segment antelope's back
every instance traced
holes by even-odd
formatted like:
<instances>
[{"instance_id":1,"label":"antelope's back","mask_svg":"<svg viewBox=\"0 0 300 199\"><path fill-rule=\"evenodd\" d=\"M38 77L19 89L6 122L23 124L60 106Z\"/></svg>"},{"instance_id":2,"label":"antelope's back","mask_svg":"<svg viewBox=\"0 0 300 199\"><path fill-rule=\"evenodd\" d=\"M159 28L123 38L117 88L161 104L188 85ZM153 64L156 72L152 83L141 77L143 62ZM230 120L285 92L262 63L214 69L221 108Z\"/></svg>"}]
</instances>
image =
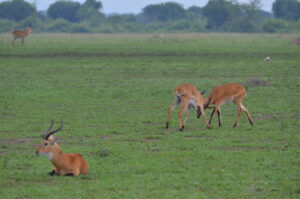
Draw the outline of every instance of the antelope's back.
<instances>
[{"instance_id":1,"label":"antelope's back","mask_svg":"<svg viewBox=\"0 0 300 199\"><path fill-rule=\"evenodd\" d=\"M211 94L211 98L213 101L217 101L222 99L223 100L231 100L226 98L231 98L237 96L242 96L246 94L246 91L244 87L239 84L235 83L227 83L229 84L225 84L218 86L214 87Z\"/></svg>"}]
</instances>

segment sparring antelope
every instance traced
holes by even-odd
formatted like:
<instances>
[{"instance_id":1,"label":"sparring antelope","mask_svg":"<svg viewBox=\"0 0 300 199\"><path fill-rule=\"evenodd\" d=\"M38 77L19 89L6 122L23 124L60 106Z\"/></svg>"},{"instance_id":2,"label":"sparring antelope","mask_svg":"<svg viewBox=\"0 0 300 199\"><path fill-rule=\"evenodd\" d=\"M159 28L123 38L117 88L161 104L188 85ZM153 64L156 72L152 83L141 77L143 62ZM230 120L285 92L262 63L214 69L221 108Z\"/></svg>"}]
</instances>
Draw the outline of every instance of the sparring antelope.
<instances>
[{"instance_id":1,"label":"sparring antelope","mask_svg":"<svg viewBox=\"0 0 300 199\"><path fill-rule=\"evenodd\" d=\"M61 124L59 128L55 130L51 131L51 129L53 125L53 121L52 120L50 126L42 135L43 139L38 147L38 149L36 152L37 155L41 155L43 154L47 155L49 160L51 161L55 168L48 174L53 175L57 175L76 176L82 174L87 174L88 172L89 166L86 160L81 155L76 153L68 154L67 154L62 151L57 143L58 137L53 137L52 135L62 129L63 124L61 121Z\"/></svg>"},{"instance_id":2,"label":"sparring antelope","mask_svg":"<svg viewBox=\"0 0 300 199\"><path fill-rule=\"evenodd\" d=\"M23 46L24 42L24 37L28 36L32 31L32 27L30 24L29 26L25 28L26 29L22 31L20 30L13 30L12 34L13 38L13 45L15 44L15 40L17 39L21 39L21 43Z\"/></svg>"},{"instance_id":3,"label":"sparring antelope","mask_svg":"<svg viewBox=\"0 0 300 199\"><path fill-rule=\"evenodd\" d=\"M242 103L242 98L246 95L246 91L245 88L240 85L236 83L229 83L223 85L217 86L213 88L211 93L209 97L205 99L204 108L206 108L210 107L210 105L214 104L215 106L210 116L209 124L211 124L211 120L216 110L217 111L218 117L219 126L223 125L222 124L221 119L221 105L227 102L232 102L236 104L237 106L237 117L233 127L237 127L239 123L242 110L245 111L246 114L248 118L250 124L253 125L253 121L248 110Z\"/></svg>"},{"instance_id":4,"label":"sparring antelope","mask_svg":"<svg viewBox=\"0 0 300 199\"><path fill-rule=\"evenodd\" d=\"M186 84L182 84L175 88L174 93L174 99L173 104L169 107L168 112L168 119L166 123L166 127L168 130L170 121L170 115L173 110L181 103L183 103L182 104L178 112L178 121L179 131L183 131L188 118L189 110L191 108L195 109L197 113L197 116L199 119L202 113L205 122L207 126L207 128L211 128L207 121L204 110L203 103L204 105L204 100L202 96L204 92L201 94L196 87L191 84L184 83ZM184 112L186 113L185 118L183 125L182 124L182 115Z\"/></svg>"}]
</instances>

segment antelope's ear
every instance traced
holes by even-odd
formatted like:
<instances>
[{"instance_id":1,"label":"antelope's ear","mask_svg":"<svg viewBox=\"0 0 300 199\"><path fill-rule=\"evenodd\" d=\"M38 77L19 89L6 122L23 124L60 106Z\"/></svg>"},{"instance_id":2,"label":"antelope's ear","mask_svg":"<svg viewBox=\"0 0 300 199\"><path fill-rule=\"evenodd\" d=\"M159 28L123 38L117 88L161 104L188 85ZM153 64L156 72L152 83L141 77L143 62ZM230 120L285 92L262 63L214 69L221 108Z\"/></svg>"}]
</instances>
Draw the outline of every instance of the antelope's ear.
<instances>
[{"instance_id":1,"label":"antelope's ear","mask_svg":"<svg viewBox=\"0 0 300 199\"><path fill-rule=\"evenodd\" d=\"M50 140L50 144L52 145L58 141L59 139L59 137L54 137L54 138Z\"/></svg>"}]
</instances>

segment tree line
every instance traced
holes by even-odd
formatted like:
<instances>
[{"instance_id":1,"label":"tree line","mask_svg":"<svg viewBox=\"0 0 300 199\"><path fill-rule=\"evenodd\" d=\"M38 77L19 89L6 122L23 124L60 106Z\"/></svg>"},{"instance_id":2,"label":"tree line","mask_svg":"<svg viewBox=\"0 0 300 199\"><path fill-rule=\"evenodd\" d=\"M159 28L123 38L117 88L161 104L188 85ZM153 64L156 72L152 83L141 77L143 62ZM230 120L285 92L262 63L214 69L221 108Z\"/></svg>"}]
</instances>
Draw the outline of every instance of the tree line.
<instances>
[{"instance_id":1,"label":"tree line","mask_svg":"<svg viewBox=\"0 0 300 199\"><path fill-rule=\"evenodd\" d=\"M272 6L272 13L261 10L261 0L252 0L248 3L238 3L234 0L209 0L207 4L203 7L193 6L186 9L180 4L173 2L169 2L157 4L146 5L139 14L114 14L106 15L102 13L103 4L99 0L87 0L82 4L78 2L62 0L51 4L46 11L38 11L35 5L22 0L13 0L0 3L0 32L9 32L15 28L23 28L30 23L33 27L35 32L61 32L84 33L94 33L98 32L102 33L159 32L299 32L300 28L300 0L275 0Z\"/></svg>"}]
</instances>

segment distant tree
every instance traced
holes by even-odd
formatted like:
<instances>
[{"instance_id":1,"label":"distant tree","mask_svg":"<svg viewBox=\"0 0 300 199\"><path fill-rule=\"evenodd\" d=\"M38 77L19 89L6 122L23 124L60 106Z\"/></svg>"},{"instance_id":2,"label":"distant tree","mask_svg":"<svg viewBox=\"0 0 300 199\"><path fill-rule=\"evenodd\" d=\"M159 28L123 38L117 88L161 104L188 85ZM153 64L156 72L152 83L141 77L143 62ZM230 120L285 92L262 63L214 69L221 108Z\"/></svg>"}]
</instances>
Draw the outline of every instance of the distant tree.
<instances>
[{"instance_id":1,"label":"distant tree","mask_svg":"<svg viewBox=\"0 0 300 199\"><path fill-rule=\"evenodd\" d=\"M275 32L284 32L284 30L288 29L288 25L286 20L280 19L268 19L264 21L262 25L262 28L264 32L274 33Z\"/></svg>"},{"instance_id":2,"label":"distant tree","mask_svg":"<svg viewBox=\"0 0 300 199\"><path fill-rule=\"evenodd\" d=\"M92 0L86 0L81 6L78 10L77 13L77 18L79 21L83 21L86 20L91 22L94 24L96 24L98 20L99 21L103 19L104 19L104 15L100 12L100 10L102 7L102 5L100 1Z\"/></svg>"},{"instance_id":3,"label":"distant tree","mask_svg":"<svg viewBox=\"0 0 300 199\"><path fill-rule=\"evenodd\" d=\"M164 22L169 21L173 21L181 19L185 17L186 16L185 11L185 9L180 4L172 2L168 2L166 3L157 4L153 5L149 5L143 8L143 14L145 17L147 21L151 22L158 21L162 21Z\"/></svg>"},{"instance_id":4,"label":"distant tree","mask_svg":"<svg viewBox=\"0 0 300 199\"><path fill-rule=\"evenodd\" d=\"M300 19L300 1L298 0L277 0L273 3L272 8L273 12L276 18L279 18L292 21L296 21Z\"/></svg>"},{"instance_id":5,"label":"distant tree","mask_svg":"<svg viewBox=\"0 0 300 199\"><path fill-rule=\"evenodd\" d=\"M136 16L135 16L131 14L123 14L121 15L111 15L107 17L107 21L113 24L118 24L131 22L133 23L137 22L137 20Z\"/></svg>"},{"instance_id":6,"label":"distant tree","mask_svg":"<svg viewBox=\"0 0 300 199\"><path fill-rule=\"evenodd\" d=\"M193 6L191 7L189 7L186 11L186 19L188 19L191 24L192 22L193 21L199 21L199 20L203 21L205 20L202 13L202 9L201 7Z\"/></svg>"},{"instance_id":7,"label":"distant tree","mask_svg":"<svg viewBox=\"0 0 300 199\"><path fill-rule=\"evenodd\" d=\"M143 15L147 21L151 22L155 21L158 21L159 15L162 11L162 5L160 4L157 4L153 5L149 5L143 8Z\"/></svg>"},{"instance_id":8,"label":"distant tree","mask_svg":"<svg viewBox=\"0 0 300 199\"><path fill-rule=\"evenodd\" d=\"M49 17L54 19L61 18L65 19L71 22L78 22L77 13L81 6L80 3L76 2L68 1L58 1L50 5L47 11L47 14Z\"/></svg>"},{"instance_id":9,"label":"distant tree","mask_svg":"<svg viewBox=\"0 0 300 199\"><path fill-rule=\"evenodd\" d=\"M238 5L240 10L240 15L232 18L227 24L226 22L225 29L226 31L235 32L255 32L259 31L258 29L258 25L263 19L262 13L260 9L261 5L261 4L260 0L253 0L249 2L251 3L246 4L242 4Z\"/></svg>"},{"instance_id":10,"label":"distant tree","mask_svg":"<svg viewBox=\"0 0 300 199\"><path fill-rule=\"evenodd\" d=\"M203 7L203 16L207 18L207 28L213 30L221 30L225 24L234 18L239 16L241 15L240 10L238 4L234 3L234 1L224 0L209 0L209 1L205 7Z\"/></svg>"},{"instance_id":11,"label":"distant tree","mask_svg":"<svg viewBox=\"0 0 300 199\"><path fill-rule=\"evenodd\" d=\"M98 10L102 9L102 3L100 1L94 0L86 0L85 3L84 2L82 6L90 7L95 9Z\"/></svg>"},{"instance_id":12,"label":"distant tree","mask_svg":"<svg viewBox=\"0 0 300 199\"><path fill-rule=\"evenodd\" d=\"M28 17L31 16L35 15L37 12L35 8L30 4L26 2L23 0L14 0L12 1L7 1L0 3L0 18L16 21L19 21L23 20Z\"/></svg>"},{"instance_id":13,"label":"distant tree","mask_svg":"<svg viewBox=\"0 0 300 199\"><path fill-rule=\"evenodd\" d=\"M194 6L189 7L186 11L186 12L191 13L195 16L199 16L198 17L202 16L202 8L200 7Z\"/></svg>"}]
</instances>

